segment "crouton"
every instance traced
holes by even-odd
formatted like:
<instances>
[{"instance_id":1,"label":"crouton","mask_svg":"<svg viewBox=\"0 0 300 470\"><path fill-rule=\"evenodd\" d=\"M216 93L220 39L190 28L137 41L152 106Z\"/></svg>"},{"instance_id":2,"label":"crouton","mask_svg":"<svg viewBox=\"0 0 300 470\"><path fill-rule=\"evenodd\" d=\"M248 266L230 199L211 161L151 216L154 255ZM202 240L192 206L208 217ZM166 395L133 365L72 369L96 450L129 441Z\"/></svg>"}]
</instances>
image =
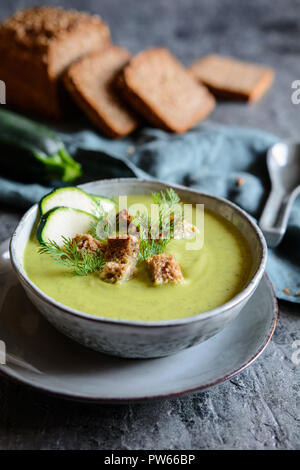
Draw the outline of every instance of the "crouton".
<instances>
[{"instance_id":1,"label":"crouton","mask_svg":"<svg viewBox=\"0 0 300 470\"><path fill-rule=\"evenodd\" d=\"M138 229L134 223L132 221L132 217L127 210L128 209L124 209L118 213L116 217L116 222L120 233L127 233L133 235L138 236Z\"/></svg>"},{"instance_id":2,"label":"crouton","mask_svg":"<svg viewBox=\"0 0 300 470\"><path fill-rule=\"evenodd\" d=\"M146 263L151 273L155 285L159 285L165 283L177 283L183 281L183 276L180 267L177 263L174 255L167 256L165 253L146 258Z\"/></svg>"},{"instance_id":3,"label":"crouton","mask_svg":"<svg viewBox=\"0 0 300 470\"><path fill-rule=\"evenodd\" d=\"M111 261L123 264L134 263L137 259L139 251L139 242L138 238L132 235L120 235L115 237L109 237L108 240L106 252L106 261Z\"/></svg>"},{"instance_id":4,"label":"crouton","mask_svg":"<svg viewBox=\"0 0 300 470\"><path fill-rule=\"evenodd\" d=\"M106 248L106 244L94 238L89 234L76 234L76 236L72 240L76 242L78 251L81 252L84 250L88 250L95 253L100 251L100 252L104 253Z\"/></svg>"},{"instance_id":5,"label":"crouton","mask_svg":"<svg viewBox=\"0 0 300 470\"><path fill-rule=\"evenodd\" d=\"M117 225L119 229L119 230L126 229L127 229L131 222L131 217L127 209L124 209L117 213L116 220Z\"/></svg>"},{"instance_id":6,"label":"crouton","mask_svg":"<svg viewBox=\"0 0 300 470\"><path fill-rule=\"evenodd\" d=\"M124 264L119 263L111 261L112 262L107 262L104 268L100 273L101 279L107 282L114 284L119 284L130 279L132 277L136 270L135 264L130 263Z\"/></svg>"}]
</instances>

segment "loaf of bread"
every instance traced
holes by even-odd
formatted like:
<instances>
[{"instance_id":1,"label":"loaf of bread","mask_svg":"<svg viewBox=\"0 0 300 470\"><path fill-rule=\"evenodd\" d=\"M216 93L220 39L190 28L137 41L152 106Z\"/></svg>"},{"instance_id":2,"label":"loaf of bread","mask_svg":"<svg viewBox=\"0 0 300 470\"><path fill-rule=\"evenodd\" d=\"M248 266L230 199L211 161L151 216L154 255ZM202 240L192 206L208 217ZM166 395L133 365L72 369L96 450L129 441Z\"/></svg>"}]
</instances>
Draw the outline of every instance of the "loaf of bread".
<instances>
[{"instance_id":1,"label":"loaf of bread","mask_svg":"<svg viewBox=\"0 0 300 470\"><path fill-rule=\"evenodd\" d=\"M61 75L70 64L82 56L95 50L105 49L110 42L110 35L108 27L99 17L75 11L49 7L35 7L16 12L13 16L4 21L0 27L0 79L6 83L7 103L22 110L36 112L47 117L58 118L64 116L64 91L60 81Z\"/></svg>"},{"instance_id":2,"label":"loaf of bread","mask_svg":"<svg viewBox=\"0 0 300 470\"><path fill-rule=\"evenodd\" d=\"M109 137L115 138L126 136L136 129L138 121L134 114L119 97L116 91L114 82L119 73L130 58L130 53L126 50L118 46L111 46L103 51L97 52L92 52L71 65L64 74L64 82L71 95L80 107L97 127L105 134Z\"/></svg>"}]
</instances>

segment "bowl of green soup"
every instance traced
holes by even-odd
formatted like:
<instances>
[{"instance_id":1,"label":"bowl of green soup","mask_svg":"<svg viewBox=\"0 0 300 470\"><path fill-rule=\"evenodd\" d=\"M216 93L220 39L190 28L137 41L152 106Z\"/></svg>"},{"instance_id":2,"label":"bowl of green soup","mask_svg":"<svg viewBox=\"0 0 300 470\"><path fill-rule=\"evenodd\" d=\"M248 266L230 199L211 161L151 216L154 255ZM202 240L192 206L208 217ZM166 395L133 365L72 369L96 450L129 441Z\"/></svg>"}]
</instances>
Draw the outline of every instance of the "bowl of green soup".
<instances>
[{"instance_id":1,"label":"bowl of green soup","mask_svg":"<svg viewBox=\"0 0 300 470\"><path fill-rule=\"evenodd\" d=\"M267 253L264 237L255 222L241 209L227 200L184 187L155 180L125 178L92 182L66 191L53 192L26 212L12 236L10 250L12 264L29 298L50 323L64 334L87 347L106 354L130 358L147 358L167 356L202 342L219 332L236 317L254 293L264 273ZM177 216L174 209L177 203L182 209L182 214ZM117 228L111 223L111 213L116 214ZM119 232L122 223L129 233Z\"/></svg>"}]
</instances>

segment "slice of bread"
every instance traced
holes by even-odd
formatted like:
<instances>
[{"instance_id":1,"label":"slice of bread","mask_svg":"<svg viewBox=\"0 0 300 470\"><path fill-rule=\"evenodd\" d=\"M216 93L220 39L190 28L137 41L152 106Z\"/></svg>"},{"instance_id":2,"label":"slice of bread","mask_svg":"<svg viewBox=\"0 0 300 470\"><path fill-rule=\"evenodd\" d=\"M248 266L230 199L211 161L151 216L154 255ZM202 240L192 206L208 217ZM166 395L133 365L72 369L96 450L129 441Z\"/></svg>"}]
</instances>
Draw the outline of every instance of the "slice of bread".
<instances>
[{"instance_id":1,"label":"slice of bread","mask_svg":"<svg viewBox=\"0 0 300 470\"><path fill-rule=\"evenodd\" d=\"M256 64L245 62L228 57L213 54L206 56L192 64L189 69L191 75L201 83L205 84L215 95L225 99L244 100L252 102L256 101L265 93L272 83L274 75L272 69Z\"/></svg>"},{"instance_id":2,"label":"slice of bread","mask_svg":"<svg viewBox=\"0 0 300 470\"><path fill-rule=\"evenodd\" d=\"M196 124L199 120L204 118L211 112L215 105L215 100L206 87L197 83L189 74L179 61L167 50L163 48L145 50L132 58L128 65L124 68L118 81L120 90L128 102L147 120L155 126L166 130L180 133L184 132Z\"/></svg>"},{"instance_id":3,"label":"slice of bread","mask_svg":"<svg viewBox=\"0 0 300 470\"><path fill-rule=\"evenodd\" d=\"M6 96L8 104L27 111L32 111L47 117L60 118L64 116L66 111L64 89L60 82L61 75L70 64L84 55L92 51L107 47L110 43L110 35L108 27L99 17L77 11L51 7L34 7L24 10L19 10L0 25L0 79L6 83Z\"/></svg>"},{"instance_id":4,"label":"slice of bread","mask_svg":"<svg viewBox=\"0 0 300 470\"><path fill-rule=\"evenodd\" d=\"M136 129L138 121L133 113L119 97L116 91L114 82L120 71L129 60L130 56L129 51L117 46L112 46L104 51L91 53L75 63L71 65L64 75L64 83L73 98L94 124L104 133L109 137L117 138L127 135Z\"/></svg>"}]
</instances>

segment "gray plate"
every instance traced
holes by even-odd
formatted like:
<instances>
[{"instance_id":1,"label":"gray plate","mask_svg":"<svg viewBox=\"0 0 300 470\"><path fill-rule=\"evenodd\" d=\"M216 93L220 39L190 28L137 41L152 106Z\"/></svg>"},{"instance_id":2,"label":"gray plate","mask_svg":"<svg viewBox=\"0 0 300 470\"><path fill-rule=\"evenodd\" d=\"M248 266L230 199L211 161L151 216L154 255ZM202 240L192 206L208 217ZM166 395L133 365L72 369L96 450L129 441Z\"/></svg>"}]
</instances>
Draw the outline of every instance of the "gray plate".
<instances>
[{"instance_id":1,"label":"gray plate","mask_svg":"<svg viewBox=\"0 0 300 470\"><path fill-rule=\"evenodd\" d=\"M53 328L39 313L28 299L12 270L8 268L7 272L0 275L0 340L5 342L7 350L7 365L0 365L0 373L16 381L57 395L79 400L101 402L125 402L174 396L205 389L221 382L235 375L249 365L261 354L273 334L277 319L277 302L270 282L265 275L254 295L236 319L221 332L199 345L169 357L147 360L126 360L107 356L91 351L68 339Z\"/></svg>"}]
</instances>

